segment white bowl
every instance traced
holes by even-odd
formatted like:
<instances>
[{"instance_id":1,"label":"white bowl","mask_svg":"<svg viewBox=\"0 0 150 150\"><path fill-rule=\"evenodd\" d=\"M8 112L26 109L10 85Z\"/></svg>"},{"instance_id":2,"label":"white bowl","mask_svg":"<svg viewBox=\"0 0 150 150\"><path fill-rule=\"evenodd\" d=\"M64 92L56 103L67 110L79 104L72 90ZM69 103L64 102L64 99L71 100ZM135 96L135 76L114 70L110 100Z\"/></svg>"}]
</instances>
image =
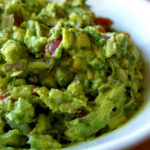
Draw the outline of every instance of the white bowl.
<instances>
[{"instance_id":1,"label":"white bowl","mask_svg":"<svg viewBox=\"0 0 150 150\"><path fill-rule=\"evenodd\" d=\"M136 116L123 126L122 127L100 137L94 140L88 142L82 143L76 146L69 148L69 150L80 150L84 149L89 150L114 150L128 148L133 145L136 144L149 136L150 136L150 77L150 21L149 17L150 13L150 2L149 2L142 0L88 0L88 4L90 5L97 16L102 16L111 18L114 22L114 26L113 26L115 29L123 31L128 32L131 34L132 39L141 50L142 53L144 57L146 64L145 87L147 88L146 92L144 94L144 98L147 103L140 113L139 112Z\"/></svg>"}]
</instances>

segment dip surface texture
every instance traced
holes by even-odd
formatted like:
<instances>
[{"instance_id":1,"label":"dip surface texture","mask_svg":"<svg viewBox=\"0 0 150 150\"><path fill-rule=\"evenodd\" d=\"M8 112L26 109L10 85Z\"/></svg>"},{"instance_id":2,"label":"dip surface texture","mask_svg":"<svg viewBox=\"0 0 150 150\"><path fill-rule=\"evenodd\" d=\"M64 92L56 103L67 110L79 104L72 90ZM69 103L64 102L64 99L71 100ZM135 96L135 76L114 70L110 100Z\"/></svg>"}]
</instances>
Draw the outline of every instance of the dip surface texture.
<instances>
[{"instance_id":1,"label":"dip surface texture","mask_svg":"<svg viewBox=\"0 0 150 150\"><path fill-rule=\"evenodd\" d=\"M143 73L142 75L143 61L141 56L135 45L131 42L128 34L114 31L110 28L113 22L107 18L97 17L95 15L85 3L85 0L63 0L60 5L55 2L49 2L45 0L0 0L0 149L15 148L52 149L60 149L64 147L91 139L116 128L121 124L127 121L130 117L140 106L143 100L142 92Z\"/></svg>"}]
</instances>

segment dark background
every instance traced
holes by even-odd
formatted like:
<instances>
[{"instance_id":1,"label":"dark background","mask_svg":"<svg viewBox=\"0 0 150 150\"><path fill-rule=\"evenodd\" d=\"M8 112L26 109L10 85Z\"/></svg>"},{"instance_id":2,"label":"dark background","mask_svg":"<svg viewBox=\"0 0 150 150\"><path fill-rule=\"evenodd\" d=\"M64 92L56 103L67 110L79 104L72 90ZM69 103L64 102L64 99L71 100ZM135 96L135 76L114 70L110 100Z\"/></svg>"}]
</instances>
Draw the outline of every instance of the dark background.
<instances>
[{"instance_id":1,"label":"dark background","mask_svg":"<svg viewBox=\"0 0 150 150\"><path fill-rule=\"evenodd\" d=\"M150 150L150 136L149 138L138 144L132 148L128 149L131 150Z\"/></svg>"}]
</instances>

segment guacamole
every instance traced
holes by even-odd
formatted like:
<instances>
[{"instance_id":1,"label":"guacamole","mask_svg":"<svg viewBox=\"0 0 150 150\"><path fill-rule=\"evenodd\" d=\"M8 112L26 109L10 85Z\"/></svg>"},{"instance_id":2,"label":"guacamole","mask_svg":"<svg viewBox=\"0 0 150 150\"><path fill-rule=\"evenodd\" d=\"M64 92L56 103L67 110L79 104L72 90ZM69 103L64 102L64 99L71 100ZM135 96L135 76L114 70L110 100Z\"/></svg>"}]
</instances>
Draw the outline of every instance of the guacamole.
<instances>
[{"instance_id":1,"label":"guacamole","mask_svg":"<svg viewBox=\"0 0 150 150\"><path fill-rule=\"evenodd\" d=\"M128 34L121 32L114 31L111 27L113 23L110 19L96 16L85 3L85 0L62 0L61 4L44 0L0 0L0 149L14 148L15 149L31 148L36 149L60 149L76 143L82 142L95 137L112 130L128 120L133 113L139 108L143 100L142 92L143 73L142 75L143 61L141 56L135 45L132 43Z\"/></svg>"}]
</instances>

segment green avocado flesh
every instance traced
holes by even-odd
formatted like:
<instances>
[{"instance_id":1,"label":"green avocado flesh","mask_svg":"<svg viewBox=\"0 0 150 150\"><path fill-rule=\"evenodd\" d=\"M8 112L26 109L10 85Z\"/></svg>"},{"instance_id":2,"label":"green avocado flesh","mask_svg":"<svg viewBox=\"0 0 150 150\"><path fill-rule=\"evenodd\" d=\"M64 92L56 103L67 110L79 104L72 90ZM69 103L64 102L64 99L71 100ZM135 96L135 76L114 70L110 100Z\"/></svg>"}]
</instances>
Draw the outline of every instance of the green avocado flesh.
<instances>
[{"instance_id":1,"label":"green avocado flesh","mask_svg":"<svg viewBox=\"0 0 150 150\"><path fill-rule=\"evenodd\" d=\"M127 121L139 108L143 101L143 97L142 93L143 87L143 60L138 50L126 33L111 30L112 21L107 18L97 17L95 15L85 3L85 0L62 0L59 4L55 2L50 2L46 0L0 0L0 149L60 149L99 136L116 128L121 124Z\"/></svg>"}]
</instances>

